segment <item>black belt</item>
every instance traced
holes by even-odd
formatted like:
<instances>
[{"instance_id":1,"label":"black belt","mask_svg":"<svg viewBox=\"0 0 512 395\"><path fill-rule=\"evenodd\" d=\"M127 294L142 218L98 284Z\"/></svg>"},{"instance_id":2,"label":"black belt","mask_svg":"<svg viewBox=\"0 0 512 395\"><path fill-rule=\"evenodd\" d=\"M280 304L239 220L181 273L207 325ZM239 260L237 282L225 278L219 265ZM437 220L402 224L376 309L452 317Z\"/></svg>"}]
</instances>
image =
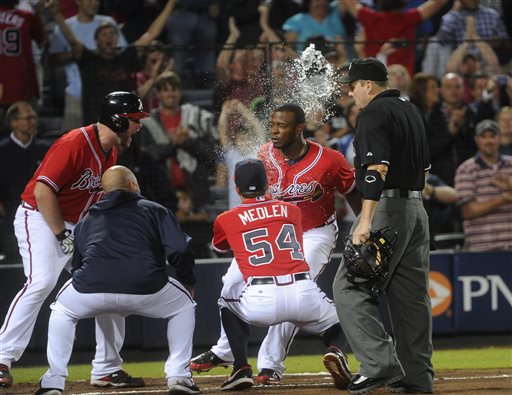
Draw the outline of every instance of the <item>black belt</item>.
<instances>
[{"instance_id":1,"label":"black belt","mask_svg":"<svg viewBox=\"0 0 512 395\"><path fill-rule=\"evenodd\" d=\"M381 198L407 198L405 199L416 198L421 199L422 195L421 191L414 190L398 189L384 189L381 194Z\"/></svg>"},{"instance_id":2,"label":"black belt","mask_svg":"<svg viewBox=\"0 0 512 395\"><path fill-rule=\"evenodd\" d=\"M36 208L35 208L26 202L24 201L22 201L21 204L22 208L32 211L40 211Z\"/></svg>"},{"instance_id":3,"label":"black belt","mask_svg":"<svg viewBox=\"0 0 512 395\"><path fill-rule=\"evenodd\" d=\"M333 224L335 222L336 218L333 218L320 225L314 228L317 229L315 228L320 228Z\"/></svg>"},{"instance_id":4,"label":"black belt","mask_svg":"<svg viewBox=\"0 0 512 395\"><path fill-rule=\"evenodd\" d=\"M262 285L275 284L279 286L292 284L296 281L307 280L311 278L309 273L304 272L302 273L296 273L292 275L292 280L285 283L279 283L276 278L280 276L268 277L254 277L249 281L249 285Z\"/></svg>"}]
</instances>

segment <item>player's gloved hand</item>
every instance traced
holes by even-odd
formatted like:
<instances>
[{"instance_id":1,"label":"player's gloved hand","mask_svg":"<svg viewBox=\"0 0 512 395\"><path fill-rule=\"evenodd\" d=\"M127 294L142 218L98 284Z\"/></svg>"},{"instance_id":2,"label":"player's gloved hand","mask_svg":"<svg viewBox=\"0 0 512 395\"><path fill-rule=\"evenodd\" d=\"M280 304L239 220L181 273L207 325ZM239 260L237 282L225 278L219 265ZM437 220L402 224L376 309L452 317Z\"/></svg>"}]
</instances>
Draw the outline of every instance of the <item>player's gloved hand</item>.
<instances>
[{"instance_id":1,"label":"player's gloved hand","mask_svg":"<svg viewBox=\"0 0 512 395\"><path fill-rule=\"evenodd\" d=\"M56 235L56 237L59 242L62 249L65 254L69 254L73 253L74 249L74 236L71 230L67 229L64 229L63 231Z\"/></svg>"}]
</instances>

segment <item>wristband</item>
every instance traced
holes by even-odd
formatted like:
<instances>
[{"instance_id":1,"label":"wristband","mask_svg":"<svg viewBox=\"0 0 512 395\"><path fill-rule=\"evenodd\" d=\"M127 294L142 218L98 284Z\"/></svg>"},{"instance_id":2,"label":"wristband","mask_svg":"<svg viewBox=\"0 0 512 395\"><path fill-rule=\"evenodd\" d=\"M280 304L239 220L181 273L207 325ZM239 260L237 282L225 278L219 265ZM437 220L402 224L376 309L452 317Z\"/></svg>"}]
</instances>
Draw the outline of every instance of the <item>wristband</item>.
<instances>
[{"instance_id":1,"label":"wristband","mask_svg":"<svg viewBox=\"0 0 512 395\"><path fill-rule=\"evenodd\" d=\"M374 170L367 170L364 180L363 191L362 195L364 199L369 200L379 201L382 192L384 188L385 183L381 175L378 171Z\"/></svg>"},{"instance_id":2,"label":"wristband","mask_svg":"<svg viewBox=\"0 0 512 395\"><path fill-rule=\"evenodd\" d=\"M434 187L433 186L432 191L430 197L430 199L433 199L431 200L435 199L436 193L436 188Z\"/></svg>"},{"instance_id":3,"label":"wristband","mask_svg":"<svg viewBox=\"0 0 512 395\"><path fill-rule=\"evenodd\" d=\"M56 235L55 235L57 239L59 242L64 240L69 237L72 233L72 231L68 229L64 229L63 231Z\"/></svg>"}]
</instances>

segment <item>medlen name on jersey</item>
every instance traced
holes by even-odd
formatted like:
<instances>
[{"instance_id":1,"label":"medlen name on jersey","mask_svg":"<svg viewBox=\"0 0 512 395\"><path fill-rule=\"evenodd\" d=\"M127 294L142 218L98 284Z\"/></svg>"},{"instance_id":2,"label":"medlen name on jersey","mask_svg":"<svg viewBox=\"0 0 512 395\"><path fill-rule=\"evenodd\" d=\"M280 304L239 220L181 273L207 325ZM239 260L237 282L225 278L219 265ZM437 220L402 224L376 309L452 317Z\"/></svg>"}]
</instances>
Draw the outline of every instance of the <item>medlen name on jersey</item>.
<instances>
[{"instance_id":1,"label":"medlen name on jersey","mask_svg":"<svg viewBox=\"0 0 512 395\"><path fill-rule=\"evenodd\" d=\"M258 207L247 210L242 213L238 215L244 225L248 223L256 220L265 219L276 217L288 217L288 209L286 206L279 204L269 206L267 205L262 207Z\"/></svg>"}]
</instances>

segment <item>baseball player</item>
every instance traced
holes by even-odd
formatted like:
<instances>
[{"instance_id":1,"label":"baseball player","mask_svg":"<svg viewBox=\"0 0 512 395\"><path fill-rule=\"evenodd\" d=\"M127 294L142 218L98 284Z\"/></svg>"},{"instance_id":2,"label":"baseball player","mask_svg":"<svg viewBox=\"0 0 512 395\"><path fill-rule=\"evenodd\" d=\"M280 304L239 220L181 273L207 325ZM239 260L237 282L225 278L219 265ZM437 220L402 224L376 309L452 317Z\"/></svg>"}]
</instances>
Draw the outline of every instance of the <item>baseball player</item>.
<instances>
[{"instance_id":1,"label":"baseball player","mask_svg":"<svg viewBox=\"0 0 512 395\"><path fill-rule=\"evenodd\" d=\"M44 301L55 286L62 270L68 268L74 247L73 227L98 199L102 191L101 178L106 169L114 165L117 159L117 145L128 147L134 134L140 130L140 119L148 116L142 109L142 103L136 95L126 92L114 92L106 95L102 103L98 123L72 130L60 138L53 144L22 194L22 201L16 213L14 227L27 281L12 302L5 316L3 325L0 330L0 386L11 387L13 379L9 371L12 363L21 357L30 339L40 309ZM143 386L145 381L130 376L121 369L122 360L118 354L124 339L124 319L119 316L103 316L96 319L96 333L97 347L92 374L91 383L100 386Z\"/></svg>"},{"instance_id":2,"label":"baseball player","mask_svg":"<svg viewBox=\"0 0 512 395\"><path fill-rule=\"evenodd\" d=\"M193 255L187 247L190 239L180 228L175 217L169 209L141 197L137 179L129 169L123 166L113 166L106 171L102 178L104 196L75 227L75 251L73 257L74 276L61 288L52 307L49 323L47 355L50 368L42 377L37 395L61 394L64 389L68 363L72 352L76 324L80 319L114 313L124 316L134 314L154 318L168 319L168 338L170 354L165 365L167 383L170 394L199 394L199 390L192 380L188 365L192 351L192 340L195 322L195 304L191 295L195 281ZM167 259L176 269L176 279L167 276L165 267Z\"/></svg>"},{"instance_id":3,"label":"baseball player","mask_svg":"<svg viewBox=\"0 0 512 395\"><path fill-rule=\"evenodd\" d=\"M316 280L329 260L331 253L335 246L338 230L335 213L334 195L336 191L346 195L356 211L357 196L349 194L354 188L355 182L354 173L341 153L304 139L305 113L299 105L287 103L277 108L271 113L270 126L271 141L261 147L259 153L267 172L270 193L274 198L292 203L301 209L305 260L309 264L311 278ZM298 328L289 322L270 327L269 332L261 345L258 357L259 375L254 379L260 384L271 384L279 382L284 371L283 362ZM221 337L212 349L192 359L190 367L195 371L207 371L217 365L226 366L233 360L227 339L221 329ZM244 283L236 262L232 262L224 278L220 297L228 298L238 295ZM341 374L341 368L339 363L336 374Z\"/></svg>"},{"instance_id":4,"label":"baseball player","mask_svg":"<svg viewBox=\"0 0 512 395\"><path fill-rule=\"evenodd\" d=\"M345 356L341 351L342 332L333 304L312 280L302 250L302 225L301 210L291 203L264 196L267 188L267 179L263 161L250 159L237 163L235 170L235 185L243 203L218 216L214 223L212 247L221 253L231 248L245 284L236 298L220 298L221 317L234 357L233 373L221 386L221 390L239 390L251 387L253 383L251 366L247 363L247 344L250 324L262 326L274 325L287 321L307 331L320 334L328 348L323 362L341 366L341 371L330 369L336 388L346 388L351 376Z\"/></svg>"}]
</instances>

